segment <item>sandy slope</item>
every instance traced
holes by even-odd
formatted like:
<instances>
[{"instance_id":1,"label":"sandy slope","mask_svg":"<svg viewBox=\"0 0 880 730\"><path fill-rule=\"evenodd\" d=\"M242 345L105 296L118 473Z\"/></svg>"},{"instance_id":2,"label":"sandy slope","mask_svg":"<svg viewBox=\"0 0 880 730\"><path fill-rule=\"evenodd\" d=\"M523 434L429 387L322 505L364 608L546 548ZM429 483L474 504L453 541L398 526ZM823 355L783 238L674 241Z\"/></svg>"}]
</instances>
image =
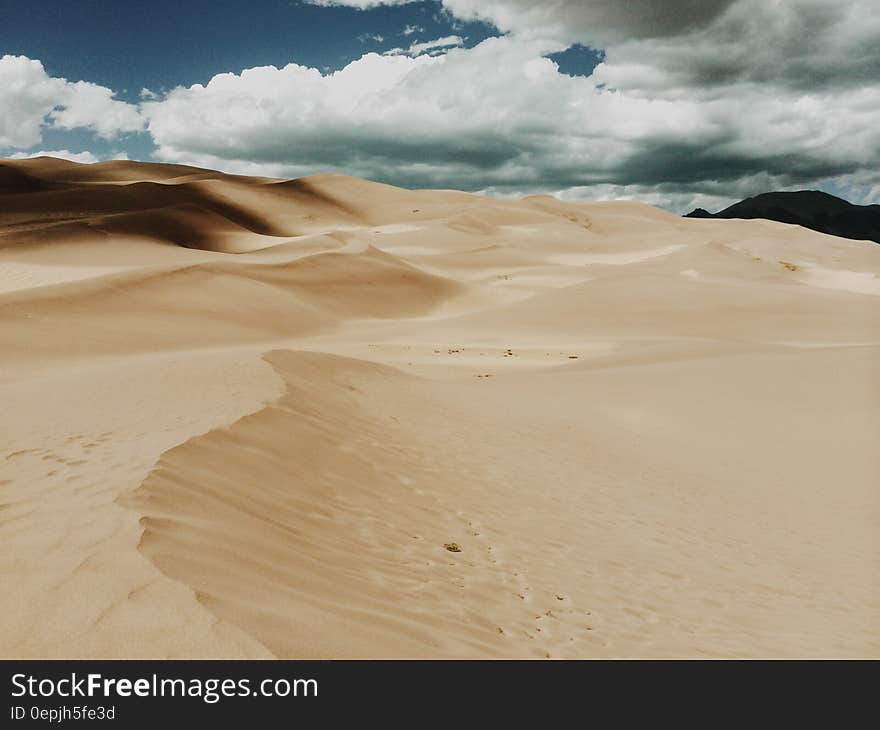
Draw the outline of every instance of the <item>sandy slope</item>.
<instances>
[{"instance_id":1,"label":"sandy slope","mask_svg":"<svg viewBox=\"0 0 880 730\"><path fill-rule=\"evenodd\" d=\"M0 571L0 656L570 657L639 656L880 656L880 247L768 222L685 220L636 203L574 204L540 196L511 202L446 191L408 191L332 174L284 182L181 167L121 162L84 165L44 158L0 162Z\"/></svg>"}]
</instances>

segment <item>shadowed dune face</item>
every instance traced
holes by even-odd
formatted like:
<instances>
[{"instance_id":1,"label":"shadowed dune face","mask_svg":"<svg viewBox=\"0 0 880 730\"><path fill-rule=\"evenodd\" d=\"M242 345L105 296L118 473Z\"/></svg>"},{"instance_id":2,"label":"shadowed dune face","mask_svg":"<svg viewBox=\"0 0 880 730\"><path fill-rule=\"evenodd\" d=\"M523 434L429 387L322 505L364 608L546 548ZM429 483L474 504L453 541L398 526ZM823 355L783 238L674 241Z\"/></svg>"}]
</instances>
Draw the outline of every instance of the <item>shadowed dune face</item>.
<instances>
[{"instance_id":1,"label":"shadowed dune face","mask_svg":"<svg viewBox=\"0 0 880 730\"><path fill-rule=\"evenodd\" d=\"M234 176L178 166L113 163L82 165L42 159L4 162L0 168L0 193L5 195L0 221L4 235L0 246L18 244L17 239L9 239L12 232L54 229L56 223L86 222L91 230L116 237L142 236L191 248L237 253L247 249L224 248L216 242L234 232L272 237L296 237L305 233L369 225L369 200L362 197L372 184L347 180L335 175L279 182ZM272 245L275 241L260 241L254 248ZM62 239L68 232L63 228L56 237ZM80 168L102 168L85 172Z\"/></svg>"},{"instance_id":2,"label":"shadowed dune face","mask_svg":"<svg viewBox=\"0 0 880 730\"><path fill-rule=\"evenodd\" d=\"M5 164L0 164L0 194L5 195L16 195L29 193L42 192L50 189L50 183L28 174L24 171L15 167Z\"/></svg>"},{"instance_id":3,"label":"shadowed dune face","mask_svg":"<svg viewBox=\"0 0 880 730\"><path fill-rule=\"evenodd\" d=\"M4 206L0 220L8 226L32 228L54 222L86 221L93 230L114 235L144 235L192 248L211 248L212 235L229 230L242 229L258 234L272 236L296 235L296 231L285 231L275 228L265 216L233 203L223 195L215 181L173 184L153 182L134 182L118 184L62 184L50 190L27 191L21 183L18 187L19 194L11 196Z\"/></svg>"},{"instance_id":4,"label":"shadowed dune face","mask_svg":"<svg viewBox=\"0 0 880 730\"><path fill-rule=\"evenodd\" d=\"M0 398L6 417L0 421L0 574L20 590L0 596L0 654L5 656L564 657L619 656L876 656L880 651L878 572L880 395L880 248L766 221L683 219L638 203L566 203L547 196L501 201L452 191L408 191L335 174L282 182L170 165L118 162L85 165L43 158L0 161Z\"/></svg>"}]
</instances>

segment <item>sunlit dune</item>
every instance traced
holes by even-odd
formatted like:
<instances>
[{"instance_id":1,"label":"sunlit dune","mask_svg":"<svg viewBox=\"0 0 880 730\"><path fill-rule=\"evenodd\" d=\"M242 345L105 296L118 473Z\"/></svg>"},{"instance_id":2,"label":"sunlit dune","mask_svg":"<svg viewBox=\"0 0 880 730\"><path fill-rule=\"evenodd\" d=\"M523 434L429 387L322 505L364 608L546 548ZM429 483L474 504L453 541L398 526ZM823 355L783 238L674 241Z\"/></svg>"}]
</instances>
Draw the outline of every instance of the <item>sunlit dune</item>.
<instances>
[{"instance_id":1,"label":"sunlit dune","mask_svg":"<svg viewBox=\"0 0 880 730\"><path fill-rule=\"evenodd\" d=\"M453 191L407 190L331 173L284 182L182 166L115 161L89 165L41 158L0 161L0 567L0 657L831 657L880 655L880 246L762 220L684 219L641 203L564 203L546 195L507 201Z\"/></svg>"}]
</instances>

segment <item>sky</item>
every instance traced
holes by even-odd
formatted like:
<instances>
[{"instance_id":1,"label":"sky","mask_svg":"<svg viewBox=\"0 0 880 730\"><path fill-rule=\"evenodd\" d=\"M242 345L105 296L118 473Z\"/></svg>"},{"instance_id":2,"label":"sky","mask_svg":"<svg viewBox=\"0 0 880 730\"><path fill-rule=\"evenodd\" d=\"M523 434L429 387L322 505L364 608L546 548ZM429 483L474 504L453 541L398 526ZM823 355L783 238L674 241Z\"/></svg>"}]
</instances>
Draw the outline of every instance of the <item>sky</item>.
<instances>
[{"instance_id":1,"label":"sky","mask_svg":"<svg viewBox=\"0 0 880 730\"><path fill-rule=\"evenodd\" d=\"M83 162L120 158L190 164L238 173L288 177L334 171L413 188L453 188L504 196L549 192L565 199L637 199L682 213L698 206L714 211L744 197L771 190L822 189L860 203L880 203L880 14L876 0L423 0L145 0L137 3L102 0L0 0L0 158L51 154Z\"/></svg>"}]
</instances>

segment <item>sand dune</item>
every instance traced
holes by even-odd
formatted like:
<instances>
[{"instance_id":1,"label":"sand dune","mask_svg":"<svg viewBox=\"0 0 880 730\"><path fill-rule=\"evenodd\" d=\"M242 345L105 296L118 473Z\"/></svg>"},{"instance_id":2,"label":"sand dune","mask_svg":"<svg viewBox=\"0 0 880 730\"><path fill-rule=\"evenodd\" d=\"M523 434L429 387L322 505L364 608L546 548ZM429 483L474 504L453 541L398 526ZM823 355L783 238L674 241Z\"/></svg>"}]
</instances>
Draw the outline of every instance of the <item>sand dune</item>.
<instances>
[{"instance_id":1,"label":"sand dune","mask_svg":"<svg viewBox=\"0 0 880 730\"><path fill-rule=\"evenodd\" d=\"M880 248L767 221L683 219L639 203L567 203L545 196L502 201L453 191L409 191L334 174L279 182L181 166L116 161L91 165L41 158L0 162L0 508L1 566L0 655L8 657L344 657L877 656L880 652L880 460L876 447L880 433Z\"/></svg>"}]
</instances>

